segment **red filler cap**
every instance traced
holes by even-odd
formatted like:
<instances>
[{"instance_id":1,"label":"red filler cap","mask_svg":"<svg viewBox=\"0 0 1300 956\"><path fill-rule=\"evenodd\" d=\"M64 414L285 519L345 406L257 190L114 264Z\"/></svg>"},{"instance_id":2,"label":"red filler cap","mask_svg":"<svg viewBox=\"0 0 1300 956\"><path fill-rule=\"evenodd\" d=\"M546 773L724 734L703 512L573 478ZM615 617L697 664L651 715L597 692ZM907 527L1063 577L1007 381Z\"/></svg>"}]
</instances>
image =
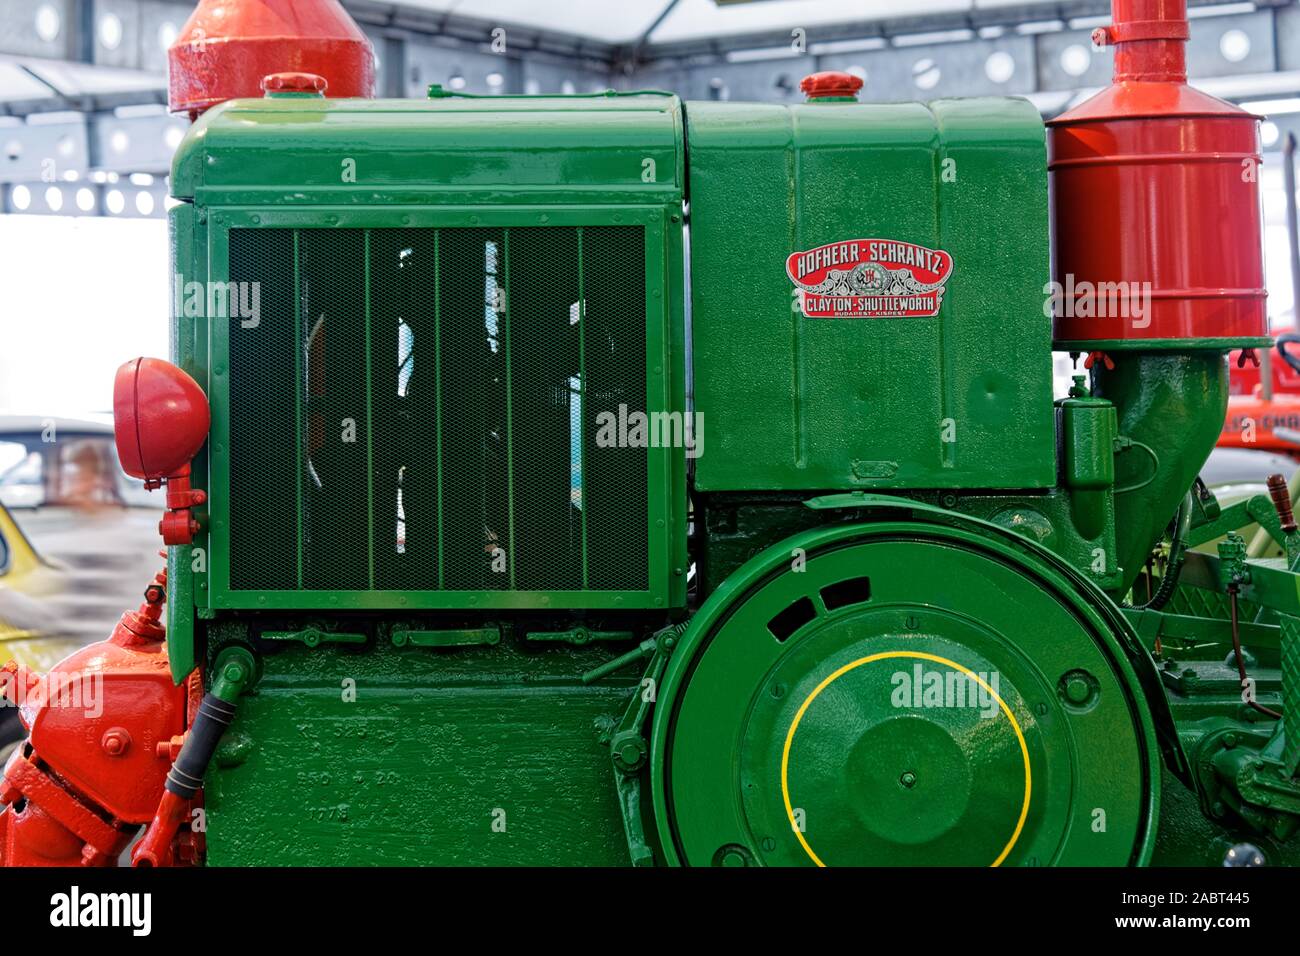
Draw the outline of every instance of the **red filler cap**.
<instances>
[{"instance_id":1,"label":"red filler cap","mask_svg":"<svg viewBox=\"0 0 1300 956\"><path fill-rule=\"evenodd\" d=\"M328 81L318 74L298 72L286 72L267 75L261 82L261 88L265 94L287 93L324 95L328 88Z\"/></svg>"},{"instance_id":2,"label":"red filler cap","mask_svg":"<svg viewBox=\"0 0 1300 956\"><path fill-rule=\"evenodd\" d=\"M857 99L857 94L865 82L859 77L847 72L828 71L809 75L801 81L800 87L810 101L822 99Z\"/></svg>"}]
</instances>

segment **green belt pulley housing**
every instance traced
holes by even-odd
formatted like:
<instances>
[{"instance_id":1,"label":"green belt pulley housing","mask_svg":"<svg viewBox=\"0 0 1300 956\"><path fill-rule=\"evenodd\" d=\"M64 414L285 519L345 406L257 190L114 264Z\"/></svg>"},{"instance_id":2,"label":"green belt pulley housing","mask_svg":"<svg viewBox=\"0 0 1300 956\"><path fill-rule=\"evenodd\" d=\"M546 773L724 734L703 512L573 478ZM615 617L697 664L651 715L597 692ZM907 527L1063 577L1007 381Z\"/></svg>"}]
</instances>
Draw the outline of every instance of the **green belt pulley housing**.
<instances>
[{"instance_id":1,"label":"green belt pulley housing","mask_svg":"<svg viewBox=\"0 0 1300 956\"><path fill-rule=\"evenodd\" d=\"M1102 594L1054 556L1017 535L911 504L889 509L885 520L828 527L794 537L756 556L709 599L671 660L653 719L652 772L656 817L665 858L687 865L1121 865L1147 862L1152 848L1160 785L1155 724L1131 661L1139 654L1125 625Z\"/></svg>"}]
</instances>

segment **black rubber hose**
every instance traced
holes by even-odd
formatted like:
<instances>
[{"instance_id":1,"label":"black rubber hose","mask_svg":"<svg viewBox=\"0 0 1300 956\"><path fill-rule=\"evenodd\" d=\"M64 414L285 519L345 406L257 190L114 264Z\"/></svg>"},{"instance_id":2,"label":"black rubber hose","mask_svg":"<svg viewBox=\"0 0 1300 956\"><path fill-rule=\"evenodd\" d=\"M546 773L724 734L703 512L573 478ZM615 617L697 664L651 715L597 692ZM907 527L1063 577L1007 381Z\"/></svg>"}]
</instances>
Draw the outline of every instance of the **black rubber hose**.
<instances>
[{"instance_id":1,"label":"black rubber hose","mask_svg":"<svg viewBox=\"0 0 1300 956\"><path fill-rule=\"evenodd\" d=\"M204 776L222 736L233 720L237 707L208 692L202 700L195 720L175 761L168 774L165 786L168 791L186 800L191 800L202 785Z\"/></svg>"},{"instance_id":2,"label":"black rubber hose","mask_svg":"<svg viewBox=\"0 0 1300 956\"><path fill-rule=\"evenodd\" d=\"M1289 354L1285 346L1289 344L1300 344L1300 334L1289 332L1278 336L1276 340L1276 349L1278 354L1287 365L1293 370L1300 374L1300 358Z\"/></svg>"},{"instance_id":3,"label":"black rubber hose","mask_svg":"<svg viewBox=\"0 0 1300 956\"><path fill-rule=\"evenodd\" d=\"M1194 505L1193 493L1189 491L1179 508L1174 521L1174 532L1171 540L1169 561L1159 587L1156 592L1145 604L1137 605L1125 602L1125 607L1137 610L1160 610L1168 603L1176 589L1184 559L1183 544L1190 526L1190 521Z\"/></svg>"}]
</instances>

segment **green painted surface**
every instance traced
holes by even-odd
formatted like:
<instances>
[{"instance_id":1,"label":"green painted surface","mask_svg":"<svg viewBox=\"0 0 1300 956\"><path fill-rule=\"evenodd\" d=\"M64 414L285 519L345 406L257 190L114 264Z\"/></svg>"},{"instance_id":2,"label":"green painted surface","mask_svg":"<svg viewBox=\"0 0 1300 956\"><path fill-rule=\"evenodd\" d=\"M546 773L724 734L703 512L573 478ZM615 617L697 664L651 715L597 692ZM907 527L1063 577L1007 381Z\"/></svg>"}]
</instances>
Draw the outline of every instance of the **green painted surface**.
<instances>
[{"instance_id":1,"label":"green painted surface","mask_svg":"<svg viewBox=\"0 0 1300 956\"><path fill-rule=\"evenodd\" d=\"M507 642L500 647L440 653L422 649L397 650L381 642L357 652L296 647L262 655L264 673L254 692L241 700L239 714L218 751L206 788L210 865L623 865L628 857L607 749L600 737L626 705L636 676L591 687L581 685L580 672L601 659L597 652L566 650L529 655Z\"/></svg>"},{"instance_id":2,"label":"green painted surface","mask_svg":"<svg viewBox=\"0 0 1300 956\"><path fill-rule=\"evenodd\" d=\"M203 546L211 561L196 583L199 606L213 608L673 608L685 602L685 450L660 443L656 424L643 444L595 445L601 417L670 416L680 424L685 398L681 200L683 192L681 103L667 95L642 95L539 102L447 100L379 104L297 98L234 102L204 116L177 155L175 192L196 202L189 216L209 225L176 253L176 271L187 276L200 258L212 283L259 288L263 318L250 324L240 316L192 316L192 368L213 399L212 467L195 482L212 495ZM516 150L519 122L526 121L531 152Z\"/></svg>"},{"instance_id":3,"label":"green painted surface","mask_svg":"<svg viewBox=\"0 0 1300 956\"><path fill-rule=\"evenodd\" d=\"M234 100L201 116L173 160L173 194L214 206L232 198L236 204L316 206L324 194L344 205L400 205L414 201L473 205L481 201L550 204L557 200L661 203L680 198L683 182L681 103L674 96L663 94L590 98L454 98L425 101L302 99ZM646 182L644 160L653 160L654 176ZM342 176L355 163L355 182Z\"/></svg>"},{"instance_id":4,"label":"green painted surface","mask_svg":"<svg viewBox=\"0 0 1300 956\"><path fill-rule=\"evenodd\" d=\"M1226 845L1255 836L1274 862L1294 862L1294 788L1275 777L1295 745L1243 704L1225 655L1226 605L1215 557L1188 560L1174 615L1117 608L1200 467L1222 420L1222 351L1127 354L1054 408L1043 290L1048 268L1042 122L1022 100L941 101L928 106L683 104L668 95L357 102L296 98L234 102L206 114L177 153L172 218L174 270L187 281L266 281L258 339L231 317L173 314L172 357L209 391L214 429L194 473L211 497L198 541L170 552L169 647L176 679L234 645L251 650L259 674L208 776L209 861L215 865L343 863L446 864L811 863L780 797L783 743L791 739L786 782L809 845L829 862L1002 864L1217 863ZM815 320L796 317L784 260L792 252L851 238L900 239L951 252L957 265L935 319ZM572 409L686 410L686 297L691 297L695 407L705 415L705 455L690 463L680 449L647 448L643 470L610 467L603 448L573 440ZM1006 717L883 702L894 658L846 664L901 649L945 672L995 673L1030 754L1031 803L1015 842L999 838L1022 809L1023 753ZM1271 618L1239 625L1266 704L1294 699ZM1254 561L1240 607L1294 614L1300 577ZM413 330L415 369L403 383L402 325ZM490 578L490 547L501 542L515 558ZM357 424L356 442L329 447L344 417Z\"/></svg>"},{"instance_id":5,"label":"green painted surface","mask_svg":"<svg viewBox=\"0 0 1300 956\"><path fill-rule=\"evenodd\" d=\"M1118 553L1116 562L1123 571L1122 586L1111 591L1112 597L1121 598L1138 576L1149 553L1203 466L1221 431L1227 405L1227 359L1223 352L1202 351L1182 353L1128 352L1116 354L1113 370L1098 362L1093 371L1096 392L1116 404L1120 439L1132 443L1115 458L1115 503Z\"/></svg>"},{"instance_id":6,"label":"green painted surface","mask_svg":"<svg viewBox=\"0 0 1300 956\"><path fill-rule=\"evenodd\" d=\"M1135 669L1150 663L1116 638L1110 602L1043 550L1012 534L932 509L898 503L891 520L810 531L777 545L732 575L701 610L672 660L654 718L652 762L657 821L667 859L704 866L734 846L766 865L893 865L1120 865L1148 858L1159 800L1156 734ZM983 679L971 701L946 684L948 676ZM929 698L931 672L946 682L942 694ZM807 555L804 570L791 568L795 548Z\"/></svg>"},{"instance_id":7,"label":"green painted surface","mask_svg":"<svg viewBox=\"0 0 1300 956\"><path fill-rule=\"evenodd\" d=\"M711 444L697 465L696 486L703 491L1050 487L1055 479L1050 368L1050 321L1042 311L1048 272L1047 201L1043 127L1037 111L1024 101L978 99L917 104L688 104L695 398L710 428ZM950 253L955 265L937 318L809 319L800 314L784 264L789 255L841 240L872 238L907 241Z\"/></svg>"}]
</instances>

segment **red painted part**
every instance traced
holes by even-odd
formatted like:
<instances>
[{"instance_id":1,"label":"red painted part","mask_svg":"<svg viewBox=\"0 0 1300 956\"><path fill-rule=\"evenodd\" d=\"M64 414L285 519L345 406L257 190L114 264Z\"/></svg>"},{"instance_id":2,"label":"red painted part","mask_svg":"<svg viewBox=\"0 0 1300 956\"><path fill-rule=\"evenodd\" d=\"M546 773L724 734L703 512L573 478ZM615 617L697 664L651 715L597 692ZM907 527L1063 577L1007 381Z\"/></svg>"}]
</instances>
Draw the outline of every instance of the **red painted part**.
<instances>
[{"instance_id":1,"label":"red painted part","mask_svg":"<svg viewBox=\"0 0 1300 956\"><path fill-rule=\"evenodd\" d=\"M1128 341L1219 338L1246 339L1267 336L1258 176L1260 153L1258 117L1186 85L1186 0L1113 0L1114 25L1098 32L1116 48L1114 85L1049 124L1049 166L1051 181L1055 281L1067 289L1098 291L1100 283L1125 283L1140 296L1149 289L1151 297L1105 318L1073 316L1067 307L1055 320L1054 338L1059 342Z\"/></svg>"},{"instance_id":2,"label":"red painted part","mask_svg":"<svg viewBox=\"0 0 1300 956\"><path fill-rule=\"evenodd\" d=\"M850 73L835 71L827 71L808 75L801 81L800 88L810 100L826 98L855 98L865 82L859 77Z\"/></svg>"},{"instance_id":3,"label":"red painted part","mask_svg":"<svg viewBox=\"0 0 1300 956\"><path fill-rule=\"evenodd\" d=\"M1230 396L1252 396L1262 384L1262 370L1248 362L1244 367L1238 367L1238 350L1229 354L1229 370ZM1275 359L1272 363L1272 376L1275 393L1293 393L1300 394L1300 374L1283 362Z\"/></svg>"},{"instance_id":4,"label":"red painted part","mask_svg":"<svg viewBox=\"0 0 1300 956\"><path fill-rule=\"evenodd\" d=\"M186 685L174 687L159 624L165 585L165 571L155 579L138 611L126 613L109 640L79 650L41 677L14 666L6 668L5 692L18 698L19 714L31 737L14 755L0 775L0 803L9 804L0 815L0 866L112 865L140 827L157 813L170 763L156 746L185 732L190 691Z\"/></svg>"},{"instance_id":5,"label":"red painted part","mask_svg":"<svg viewBox=\"0 0 1300 956\"><path fill-rule=\"evenodd\" d=\"M189 375L167 361L142 357L122 364L116 375L114 389L115 440L122 467L129 475L146 480L146 488L167 484L166 512L158 528L167 545L191 544L200 527L189 509L206 503L206 493L190 486L190 461L203 445L210 426L210 410L202 389Z\"/></svg>"},{"instance_id":6,"label":"red painted part","mask_svg":"<svg viewBox=\"0 0 1300 956\"><path fill-rule=\"evenodd\" d=\"M1249 363L1239 369L1237 365L1238 353L1234 351L1230 356L1230 395L1253 395L1262 384L1261 369ZM1275 358L1272 363L1272 378L1275 393L1283 393L1300 394L1300 374L1285 363Z\"/></svg>"},{"instance_id":7,"label":"red painted part","mask_svg":"<svg viewBox=\"0 0 1300 956\"><path fill-rule=\"evenodd\" d=\"M265 76L260 85L263 91L269 93L310 93L324 95L328 88L328 81L320 75L309 73L284 72Z\"/></svg>"},{"instance_id":8,"label":"red painted part","mask_svg":"<svg viewBox=\"0 0 1300 956\"><path fill-rule=\"evenodd\" d=\"M1273 393L1300 394L1300 372L1278 353L1289 349L1292 343L1283 340L1294 337L1295 331L1292 327L1273 327L1270 332L1278 339L1271 358ZM1254 395L1262 383L1262 371L1259 366L1248 362L1243 367L1240 363L1240 351L1234 351L1229 355L1230 395Z\"/></svg>"},{"instance_id":9,"label":"red painted part","mask_svg":"<svg viewBox=\"0 0 1300 956\"><path fill-rule=\"evenodd\" d=\"M373 97L375 80L374 54L368 39L337 0L202 0L169 50L169 99L171 111L195 116L228 99L261 96L264 77L289 72L314 74L326 79L332 97Z\"/></svg>"},{"instance_id":10,"label":"red painted part","mask_svg":"<svg viewBox=\"0 0 1300 956\"><path fill-rule=\"evenodd\" d=\"M174 849L179 829L188 817L190 804L187 800L167 789L163 794L153 819L140 840L132 851L132 865L149 867L172 866L175 862Z\"/></svg>"},{"instance_id":11,"label":"red painted part","mask_svg":"<svg viewBox=\"0 0 1300 956\"><path fill-rule=\"evenodd\" d=\"M210 426L210 413L207 399L199 385L181 369L161 359L137 358L122 365L117 371L114 386L114 414L116 443L120 461L127 474L137 478L157 481L180 474L203 445Z\"/></svg>"},{"instance_id":12,"label":"red painted part","mask_svg":"<svg viewBox=\"0 0 1300 956\"><path fill-rule=\"evenodd\" d=\"M1237 395L1230 397L1224 427L1217 442L1218 447L1236 447L1268 451L1300 457L1300 449L1294 444L1283 440L1274 434L1274 428L1283 428L1300 433L1300 394L1275 394L1272 400L1266 400L1258 395Z\"/></svg>"}]
</instances>

